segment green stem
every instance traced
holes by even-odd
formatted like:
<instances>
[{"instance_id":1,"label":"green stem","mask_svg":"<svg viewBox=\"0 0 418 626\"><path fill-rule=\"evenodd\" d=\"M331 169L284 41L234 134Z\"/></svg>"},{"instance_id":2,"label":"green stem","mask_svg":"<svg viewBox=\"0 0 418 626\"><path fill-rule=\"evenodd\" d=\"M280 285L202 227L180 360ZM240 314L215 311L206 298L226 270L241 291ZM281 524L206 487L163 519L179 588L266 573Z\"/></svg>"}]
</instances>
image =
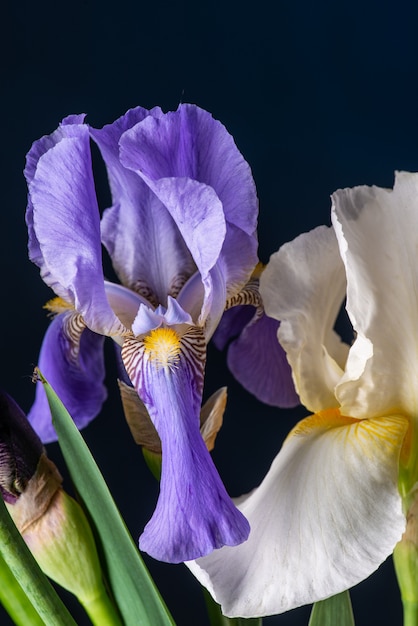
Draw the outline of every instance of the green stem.
<instances>
[{"instance_id":1,"label":"green stem","mask_svg":"<svg viewBox=\"0 0 418 626\"><path fill-rule=\"evenodd\" d=\"M403 626L418 626L418 602L404 601L403 602L404 615L404 619Z\"/></svg>"},{"instance_id":2,"label":"green stem","mask_svg":"<svg viewBox=\"0 0 418 626\"><path fill-rule=\"evenodd\" d=\"M39 567L16 527L7 510L2 498L0 498L0 554L10 569L23 591L46 626L76 626L76 623Z\"/></svg>"},{"instance_id":3,"label":"green stem","mask_svg":"<svg viewBox=\"0 0 418 626\"><path fill-rule=\"evenodd\" d=\"M94 626L122 626L122 622L112 602L104 589L101 595L94 598L89 601L80 600L81 603L91 620Z\"/></svg>"},{"instance_id":4,"label":"green stem","mask_svg":"<svg viewBox=\"0 0 418 626\"><path fill-rule=\"evenodd\" d=\"M0 555L0 602L8 613L16 626L26 626L29 624L32 626L42 626L45 624L36 611L8 566Z\"/></svg>"}]
</instances>

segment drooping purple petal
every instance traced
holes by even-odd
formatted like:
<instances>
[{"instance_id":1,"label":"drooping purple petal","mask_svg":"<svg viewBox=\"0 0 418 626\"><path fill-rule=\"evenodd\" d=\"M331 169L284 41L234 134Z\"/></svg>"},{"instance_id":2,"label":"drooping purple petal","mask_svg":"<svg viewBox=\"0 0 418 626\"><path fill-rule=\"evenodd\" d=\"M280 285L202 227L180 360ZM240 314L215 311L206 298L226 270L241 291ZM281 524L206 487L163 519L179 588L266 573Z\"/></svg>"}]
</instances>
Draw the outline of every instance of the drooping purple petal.
<instances>
[{"instance_id":1,"label":"drooping purple petal","mask_svg":"<svg viewBox=\"0 0 418 626\"><path fill-rule=\"evenodd\" d=\"M28 482L35 473L40 458L44 448L39 438L31 427L24 413L16 403L7 393L0 391L0 494L7 503L14 504L25 489Z\"/></svg>"},{"instance_id":2,"label":"drooping purple petal","mask_svg":"<svg viewBox=\"0 0 418 626\"><path fill-rule=\"evenodd\" d=\"M66 327L70 313L64 313L57 316L51 323L46 332L39 357L39 369L54 389L71 415L78 428L83 428L93 419L97 416L107 395L103 382L105 374L104 368L103 347L104 337L85 329L81 333L78 347L74 344L68 334ZM37 383L35 401L28 415L31 424L44 443L56 440L57 436L51 420L51 413L42 383Z\"/></svg>"},{"instance_id":3,"label":"drooping purple petal","mask_svg":"<svg viewBox=\"0 0 418 626\"><path fill-rule=\"evenodd\" d=\"M144 403L159 434L162 444L162 471L159 497L156 508L140 539L140 548L159 560L176 563L193 558L192 554L208 554L213 550L224 545L237 545L248 538L249 525L232 503L219 477L199 431L199 417L205 356L205 341L201 330L191 326L179 341L179 354L164 364L160 356L142 341L130 338L124 344L122 354L127 371L140 397ZM169 329L157 329L163 333Z\"/></svg>"},{"instance_id":4,"label":"drooping purple petal","mask_svg":"<svg viewBox=\"0 0 418 626\"><path fill-rule=\"evenodd\" d=\"M100 222L92 171L88 127L71 121L78 121L77 116L68 119L54 134L35 143L28 155L26 173L29 190L29 199L27 211L27 221L29 229L29 256L40 267L42 278L58 295L71 304L83 317L89 328L105 334L115 334L122 331L122 326L110 308L104 292L100 234Z\"/></svg>"},{"instance_id":5,"label":"drooping purple petal","mask_svg":"<svg viewBox=\"0 0 418 626\"><path fill-rule=\"evenodd\" d=\"M286 355L277 338L279 322L262 313L258 320L248 324L234 341L229 346L227 359L229 367L235 378L251 393L261 401L267 404L284 408L295 407L301 403L296 392Z\"/></svg>"},{"instance_id":6,"label":"drooping purple petal","mask_svg":"<svg viewBox=\"0 0 418 626\"><path fill-rule=\"evenodd\" d=\"M196 269L193 260L174 220L161 202L136 173L124 167L119 159L119 142L122 134L150 115L158 117L163 115L160 109L156 108L149 112L139 107L100 130L91 129L91 135L98 145L106 164L111 188L113 206L105 211L102 221L102 239L111 257L116 271L123 284L142 294L155 306L160 303L166 306L167 294L176 296L182 285Z\"/></svg>"},{"instance_id":7,"label":"drooping purple petal","mask_svg":"<svg viewBox=\"0 0 418 626\"><path fill-rule=\"evenodd\" d=\"M254 318L255 308L249 305L241 305L239 306L235 306L225 311L219 324L213 336L213 342L219 350L223 350L226 346L242 332L246 325Z\"/></svg>"}]
</instances>

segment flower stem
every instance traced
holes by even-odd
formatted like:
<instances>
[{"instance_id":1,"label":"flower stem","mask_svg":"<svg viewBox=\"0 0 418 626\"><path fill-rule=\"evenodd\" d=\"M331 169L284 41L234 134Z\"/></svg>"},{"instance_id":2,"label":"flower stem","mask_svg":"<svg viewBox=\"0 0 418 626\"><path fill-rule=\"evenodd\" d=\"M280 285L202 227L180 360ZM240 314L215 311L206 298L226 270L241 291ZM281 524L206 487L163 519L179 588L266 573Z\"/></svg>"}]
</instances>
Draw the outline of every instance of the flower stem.
<instances>
[{"instance_id":1,"label":"flower stem","mask_svg":"<svg viewBox=\"0 0 418 626\"><path fill-rule=\"evenodd\" d=\"M393 555L393 560L401 595L404 612L404 626L418 626L418 587L417 583L418 579L418 490L415 489L412 493L408 494L408 499L404 503L406 509L406 515L407 521L406 528L401 540L395 547Z\"/></svg>"},{"instance_id":2,"label":"flower stem","mask_svg":"<svg viewBox=\"0 0 418 626\"><path fill-rule=\"evenodd\" d=\"M113 604L104 588L102 594L88 601L80 599L80 601L87 613L94 626L122 626L122 622Z\"/></svg>"},{"instance_id":3,"label":"flower stem","mask_svg":"<svg viewBox=\"0 0 418 626\"><path fill-rule=\"evenodd\" d=\"M418 626L418 602L404 601L403 602L404 615L404 619L403 626Z\"/></svg>"}]
</instances>

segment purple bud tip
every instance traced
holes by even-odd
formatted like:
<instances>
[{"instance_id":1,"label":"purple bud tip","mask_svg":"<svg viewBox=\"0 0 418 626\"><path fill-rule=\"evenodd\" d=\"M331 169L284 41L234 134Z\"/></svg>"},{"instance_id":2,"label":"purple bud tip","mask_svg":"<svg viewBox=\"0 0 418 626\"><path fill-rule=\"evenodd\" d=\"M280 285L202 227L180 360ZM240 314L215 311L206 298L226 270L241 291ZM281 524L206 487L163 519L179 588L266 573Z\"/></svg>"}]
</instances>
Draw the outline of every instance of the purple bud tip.
<instances>
[{"instance_id":1,"label":"purple bud tip","mask_svg":"<svg viewBox=\"0 0 418 626\"><path fill-rule=\"evenodd\" d=\"M34 474L44 447L41 441L31 426L22 410L7 393L0 391L0 492L6 502L13 504L25 489L28 482Z\"/></svg>"}]
</instances>

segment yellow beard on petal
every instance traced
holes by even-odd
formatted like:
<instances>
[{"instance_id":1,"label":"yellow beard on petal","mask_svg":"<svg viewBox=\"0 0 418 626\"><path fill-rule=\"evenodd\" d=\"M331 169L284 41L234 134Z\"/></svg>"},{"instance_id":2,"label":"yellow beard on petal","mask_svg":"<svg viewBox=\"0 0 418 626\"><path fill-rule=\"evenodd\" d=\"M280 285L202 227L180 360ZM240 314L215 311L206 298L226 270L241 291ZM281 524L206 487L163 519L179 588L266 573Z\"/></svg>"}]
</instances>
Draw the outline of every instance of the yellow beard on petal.
<instances>
[{"instance_id":1,"label":"yellow beard on petal","mask_svg":"<svg viewBox=\"0 0 418 626\"><path fill-rule=\"evenodd\" d=\"M304 435L308 434L313 430L321 431L345 425L353 424L362 420L342 415L341 414L338 408L333 408L320 411L302 420L297 424L289 434L288 437L295 435Z\"/></svg>"},{"instance_id":2,"label":"yellow beard on petal","mask_svg":"<svg viewBox=\"0 0 418 626\"><path fill-rule=\"evenodd\" d=\"M155 361L158 366L165 367L170 367L175 366L180 357L180 352L181 348L180 337L174 329L165 327L161 327L151 331L148 335L144 337L143 341L146 353L148 353L151 360Z\"/></svg>"},{"instance_id":3,"label":"yellow beard on petal","mask_svg":"<svg viewBox=\"0 0 418 626\"><path fill-rule=\"evenodd\" d=\"M60 297L55 297L44 304L43 308L47 310L50 315L54 316L64 312L74 310L74 306L66 301Z\"/></svg>"},{"instance_id":4,"label":"yellow beard on petal","mask_svg":"<svg viewBox=\"0 0 418 626\"><path fill-rule=\"evenodd\" d=\"M361 450L365 458L375 458L377 448L382 455L389 457L396 448L401 459L405 453L404 448L408 450L410 434L409 421L407 417L399 414L361 419L354 418L340 414L338 407L321 411L302 420L295 426L286 439L285 443L292 437L304 436L311 437L316 435L321 437L327 431L333 430L346 440L347 444Z\"/></svg>"}]
</instances>

